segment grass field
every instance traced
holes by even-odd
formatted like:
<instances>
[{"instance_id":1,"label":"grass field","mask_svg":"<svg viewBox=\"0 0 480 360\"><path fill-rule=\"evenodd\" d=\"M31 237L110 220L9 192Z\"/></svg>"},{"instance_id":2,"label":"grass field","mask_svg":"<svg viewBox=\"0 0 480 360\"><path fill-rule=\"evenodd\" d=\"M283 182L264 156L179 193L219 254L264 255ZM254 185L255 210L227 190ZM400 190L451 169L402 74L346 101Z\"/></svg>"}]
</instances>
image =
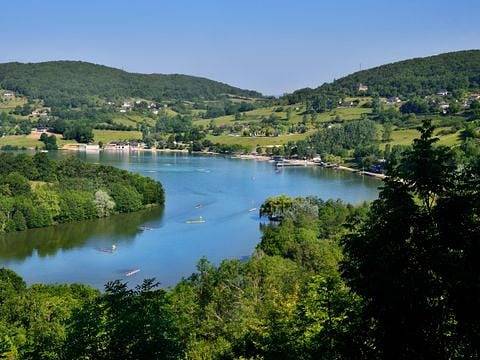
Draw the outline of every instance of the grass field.
<instances>
[{"instance_id":1,"label":"grass field","mask_svg":"<svg viewBox=\"0 0 480 360\"><path fill-rule=\"evenodd\" d=\"M273 111L277 108L277 106L261 108L250 111L244 113L245 115L242 119L238 121L239 123L248 122L257 122L261 121L262 117L268 117L273 113L282 120L287 120L287 108L291 108L292 110L290 122L292 124L301 122L305 108L299 105L293 105L291 106L283 106L284 111L277 112ZM343 120L347 121L359 119L363 113L369 114L372 110L368 108L355 107L351 108L337 108L329 112L322 113L317 115L319 121L324 122L333 121L338 116ZM202 125L207 126L211 121L218 126L235 123L235 118L233 114L212 119L206 119L196 120L194 123L198 125Z\"/></svg>"},{"instance_id":2,"label":"grass field","mask_svg":"<svg viewBox=\"0 0 480 360\"><path fill-rule=\"evenodd\" d=\"M414 129L400 129L392 132L392 141L388 142L392 145L408 145L412 144L414 139L419 137L419 132ZM435 133L439 138L438 144L448 146L454 146L460 143L460 132L444 135L438 135L438 133L447 128L436 128Z\"/></svg>"},{"instance_id":3,"label":"grass field","mask_svg":"<svg viewBox=\"0 0 480 360\"><path fill-rule=\"evenodd\" d=\"M151 126L155 125L155 121L152 117L144 116L137 114L124 113L126 114L119 113L116 113L112 120L113 120L114 123L129 126L137 127L138 124L146 123L150 126Z\"/></svg>"},{"instance_id":4,"label":"grass field","mask_svg":"<svg viewBox=\"0 0 480 360\"><path fill-rule=\"evenodd\" d=\"M127 140L142 140L142 134L138 131L126 131L104 130L93 130L95 143L102 142L105 144L109 142ZM39 148L43 148L45 144L38 140L38 136L30 135L11 135L11 136L0 137L0 146L8 145L21 147L32 148L38 147ZM72 140L63 140L57 134L57 143L59 147L68 143L76 143Z\"/></svg>"},{"instance_id":5,"label":"grass field","mask_svg":"<svg viewBox=\"0 0 480 360\"><path fill-rule=\"evenodd\" d=\"M7 111L7 112L15 109L15 107L19 106L23 106L27 101L25 98L21 97L15 97L14 99L8 100L4 100L0 101L0 111Z\"/></svg>"},{"instance_id":6,"label":"grass field","mask_svg":"<svg viewBox=\"0 0 480 360\"><path fill-rule=\"evenodd\" d=\"M8 145L21 147L32 148L43 148L44 144L37 137L29 135L10 135L12 136L7 136L0 138L0 146ZM63 144L71 143L76 143L72 140L64 140L57 136L57 143L60 148Z\"/></svg>"},{"instance_id":7,"label":"grass field","mask_svg":"<svg viewBox=\"0 0 480 360\"><path fill-rule=\"evenodd\" d=\"M10 135L12 136L7 136L0 138L0 146L10 145L13 146L32 148L39 147L39 148L43 147L43 143L41 142L37 139L30 137L27 135Z\"/></svg>"},{"instance_id":8,"label":"grass field","mask_svg":"<svg viewBox=\"0 0 480 360\"><path fill-rule=\"evenodd\" d=\"M287 143L290 141L295 141L304 139L309 135L315 132L315 130L311 130L304 134L281 135L277 137L247 137L223 135L218 136L208 135L206 138L215 143L225 144L230 145L237 144L250 147L252 149L259 145L263 147L269 146L282 145ZM391 145L408 145L412 144L414 139L419 137L419 132L414 129L400 129L392 132L392 140L388 143ZM456 133L444 135L438 135L439 139L438 144L452 147L460 143L460 132L456 132ZM436 135L437 133L447 128L439 128L435 132ZM383 148L386 143L379 145Z\"/></svg>"},{"instance_id":9,"label":"grass field","mask_svg":"<svg viewBox=\"0 0 480 360\"><path fill-rule=\"evenodd\" d=\"M309 132L304 134L281 135L277 137L246 137L222 135L218 136L208 135L206 138L214 143L226 144L229 145L238 144L243 146L247 146L253 149L258 145L264 147L268 146L281 145L288 143L290 141L296 141L304 139L308 136Z\"/></svg>"},{"instance_id":10,"label":"grass field","mask_svg":"<svg viewBox=\"0 0 480 360\"><path fill-rule=\"evenodd\" d=\"M142 133L139 131L129 131L107 130L93 130L94 136L94 142L97 143L101 141L105 144L113 141L136 140L142 140Z\"/></svg>"}]
</instances>

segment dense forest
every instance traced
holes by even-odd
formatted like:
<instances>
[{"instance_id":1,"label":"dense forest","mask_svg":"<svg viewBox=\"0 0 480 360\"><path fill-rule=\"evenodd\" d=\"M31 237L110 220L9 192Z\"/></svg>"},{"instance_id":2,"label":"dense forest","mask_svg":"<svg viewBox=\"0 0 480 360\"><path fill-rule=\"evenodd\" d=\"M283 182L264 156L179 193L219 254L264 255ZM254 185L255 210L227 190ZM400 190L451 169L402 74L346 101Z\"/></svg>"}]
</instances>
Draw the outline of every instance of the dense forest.
<instances>
[{"instance_id":1,"label":"dense forest","mask_svg":"<svg viewBox=\"0 0 480 360\"><path fill-rule=\"evenodd\" d=\"M244 90L222 83L203 78L177 74L166 75L162 74L145 74L129 73L125 71L100 65L77 61L53 61L40 63L8 63L0 64L0 87L17 92L31 98L42 99L46 106L63 107L67 106L76 107L83 105L94 105L98 99L121 100L132 97L141 98L157 101L176 100L212 100L223 98L227 95L233 95L259 98L261 94L254 91Z\"/></svg>"},{"instance_id":2,"label":"dense forest","mask_svg":"<svg viewBox=\"0 0 480 360\"><path fill-rule=\"evenodd\" d=\"M295 103L308 100L313 102L317 101L324 102L329 100L335 102L343 96L359 95L358 86L362 84L368 86L368 90L364 91L365 94L376 95L387 97L396 96L407 99L432 95L442 90L457 92L480 89L480 50L454 52L428 57L411 59L393 63L354 73L314 89L301 89L285 96L286 100L291 103Z\"/></svg>"},{"instance_id":3,"label":"dense forest","mask_svg":"<svg viewBox=\"0 0 480 360\"><path fill-rule=\"evenodd\" d=\"M74 157L57 162L49 159L45 153L38 153L33 156L24 154L14 155L10 153L0 153L0 233L49 226L54 224L105 217L117 213L133 212L154 204L163 205L164 201L164 192L161 184L149 178L145 177L112 167L86 163Z\"/></svg>"},{"instance_id":4,"label":"dense forest","mask_svg":"<svg viewBox=\"0 0 480 360\"><path fill-rule=\"evenodd\" d=\"M154 280L147 280L135 289L120 281L109 282L102 293L82 285L27 285L11 270L0 269L0 354L11 359L366 359L477 359L480 355L479 280L480 196L480 165L479 156L459 158L449 148L437 146L430 121L424 121L420 136L397 163L392 163L378 199L371 204L352 206L338 201L280 196L267 199L260 210L267 222L262 227L262 239L248 261L226 260L216 266L202 258L196 272L170 289L161 289Z\"/></svg>"}]
</instances>

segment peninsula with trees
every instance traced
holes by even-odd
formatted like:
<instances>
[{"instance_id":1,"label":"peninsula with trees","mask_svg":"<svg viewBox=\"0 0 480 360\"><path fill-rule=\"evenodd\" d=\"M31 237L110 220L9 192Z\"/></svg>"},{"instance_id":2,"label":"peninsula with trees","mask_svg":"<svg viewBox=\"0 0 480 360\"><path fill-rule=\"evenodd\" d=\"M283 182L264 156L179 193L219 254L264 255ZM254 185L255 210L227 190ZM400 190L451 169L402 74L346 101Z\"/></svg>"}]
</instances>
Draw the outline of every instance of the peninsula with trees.
<instances>
[{"instance_id":1,"label":"peninsula with trees","mask_svg":"<svg viewBox=\"0 0 480 360\"><path fill-rule=\"evenodd\" d=\"M150 178L135 174L109 166L90 164L73 157L58 161L50 160L45 153L38 153L32 156L25 154L16 155L3 152L0 156L0 233L43 227L61 223L86 220L107 217L113 214L135 212L150 206L164 206L164 192L161 184Z\"/></svg>"}]
</instances>

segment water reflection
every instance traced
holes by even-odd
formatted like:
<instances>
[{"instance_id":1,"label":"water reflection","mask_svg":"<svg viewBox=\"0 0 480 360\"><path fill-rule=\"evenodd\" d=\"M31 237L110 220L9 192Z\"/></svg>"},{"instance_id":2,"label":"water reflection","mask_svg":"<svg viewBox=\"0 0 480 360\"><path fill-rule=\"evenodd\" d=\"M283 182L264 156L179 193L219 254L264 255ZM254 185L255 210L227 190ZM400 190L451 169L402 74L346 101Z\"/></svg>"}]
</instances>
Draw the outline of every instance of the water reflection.
<instances>
[{"instance_id":1,"label":"water reflection","mask_svg":"<svg viewBox=\"0 0 480 360\"><path fill-rule=\"evenodd\" d=\"M282 194L297 196L313 195L325 199L340 199L355 204L376 198L378 194L377 186L382 184L376 180L341 171L317 168L286 168L277 174L272 163L216 157L147 153L136 154L103 152L98 154L55 152L49 152L49 156L59 159L75 154L87 161L115 166L150 177L162 183L166 193L165 211L156 209L99 220L8 234L0 238L0 263L19 273L29 284L38 282L47 283L81 282L102 288L106 282L123 277L127 270L142 269L139 273L128 278L129 284L134 285L149 277L155 277L165 286L173 286L181 277L191 275L199 259L204 256L216 264L226 258L238 258L251 254L260 238L258 213L248 211L253 208L258 208L267 197ZM202 216L205 222L200 224L189 224L185 222ZM115 243L116 251L97 251L111 249Z\"/></svg>"},{"instance_id":2,"label":"water reflection","mask_svg":"<svg viewBox=\"0 0 480 360\"><path fill-rule=\"evenodd\" d=\"M138 234L146 229L161 227L164 207L156 207L134 213L117 215L107 218L88 221L64 224L43 228L5 234L0 235L0 259L7 260L23 260L31 256L35 253L41 258L54 255L61 250L69 250L88 246L98 248L109 247L114 244L132 242Z\"/></svg>"}]
</instances>

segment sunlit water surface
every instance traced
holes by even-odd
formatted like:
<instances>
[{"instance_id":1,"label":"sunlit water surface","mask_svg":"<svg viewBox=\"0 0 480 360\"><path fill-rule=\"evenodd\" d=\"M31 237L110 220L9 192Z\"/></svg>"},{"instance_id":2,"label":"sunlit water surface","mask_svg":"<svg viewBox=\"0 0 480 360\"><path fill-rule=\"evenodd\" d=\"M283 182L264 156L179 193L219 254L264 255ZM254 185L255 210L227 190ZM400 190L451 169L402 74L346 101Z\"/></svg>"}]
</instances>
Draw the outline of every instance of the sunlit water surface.
<instances>
[{"instance_id":1,"label":"sunlit water surface","mask_svg":"<svg viewBox=\"0 0 480 360\"><path fill-rule=\"evenodd\" d=\"M154 277L164 286L170 286L193 272L199 259L205 257L217 264L223 259L249 257L260 239L258 211L249 211L258 208L267 197L280 194L295 196L315 195L323 199L338 198L351 203L358 203L375 199L378 194L379 181L346 172L317 168L287 168L277 173L272 163L219 157L191 156L180 154L167 155L151 153L129 154L103 152L99 154L77 154L89 162L111 165L154 178L163 184L166 194L165 209L156 208L132 214L125 214L99 220L61 225L42 229L34 229L0 236L0 266L6 266L17 272L29 283L87 283L101 289L109 280L124 279L133 285L148 277ZM197 219L201 216L205 223L187 224L188 220ZM135 269L141 270L128 278L126 273ZM117 249L111 253L100 250L109 249L114 244ZM51 153L54 158L64 157L65 153Z\"/></svg>"}]
</instances>

